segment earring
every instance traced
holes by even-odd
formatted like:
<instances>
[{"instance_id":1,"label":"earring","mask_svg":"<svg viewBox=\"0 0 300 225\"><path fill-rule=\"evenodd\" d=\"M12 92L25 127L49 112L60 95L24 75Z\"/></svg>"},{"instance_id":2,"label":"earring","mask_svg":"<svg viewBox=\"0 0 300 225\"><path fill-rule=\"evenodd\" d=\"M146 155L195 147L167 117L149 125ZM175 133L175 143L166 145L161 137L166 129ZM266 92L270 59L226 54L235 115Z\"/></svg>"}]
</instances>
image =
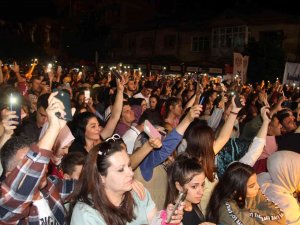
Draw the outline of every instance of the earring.
<instances>
[{"instance_id":1,"label":"earring","mask_svg":"<svg viewBox=\"0 0 300 225\"><path fill-rule=\"evenodd\" d=\"M237 199L240 201L242 201L242 197L241 196Z\"/></svg>"}]
</instances>

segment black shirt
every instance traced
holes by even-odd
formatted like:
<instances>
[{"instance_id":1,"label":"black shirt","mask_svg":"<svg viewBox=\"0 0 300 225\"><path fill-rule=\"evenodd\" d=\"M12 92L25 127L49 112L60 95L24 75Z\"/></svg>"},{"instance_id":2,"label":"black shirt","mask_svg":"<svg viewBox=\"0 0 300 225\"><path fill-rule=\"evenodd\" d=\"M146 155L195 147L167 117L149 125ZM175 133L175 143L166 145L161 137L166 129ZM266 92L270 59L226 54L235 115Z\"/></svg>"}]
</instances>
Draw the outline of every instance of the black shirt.
<instances>
[{"instance_id":1,"label":"black shirt","mask_svg":"<svg viewBox=\"0 0 300 225\"><path fill-rule=\"evenodd\" d=\"M192 211L184 211L184 213L182 221L183 225L198 225L203 222L205 222L204 216L203 215L201 211L199 210L198 214L195 209L196 205L194 208L194 205Z\"/></svg>"},{"instance_id":2,"label":"black shirt","mask_svg":"<svg viewBox=\"0 0 300 225\"><path fill-rule=\"evenodd\" d=\"M84 144L79 141L75 139L75 141L73 142L69 148L69 152L80 152L84 154L86 157L88 153L86 150L84 146Z\"/></svg>"},{"instance_id":3,"label":"black shirt","mask_svg":"<svg viewBox=\"0 0 300 225\"><path fill-rule=\"evenodd\" d=\"M299 143L300 137L300 133L289 133L280 136L276 136L276 141L278 146L278 150L286 150L293 151L297 153L300 153L300 141Z\"/></svg>"}]
</instances>

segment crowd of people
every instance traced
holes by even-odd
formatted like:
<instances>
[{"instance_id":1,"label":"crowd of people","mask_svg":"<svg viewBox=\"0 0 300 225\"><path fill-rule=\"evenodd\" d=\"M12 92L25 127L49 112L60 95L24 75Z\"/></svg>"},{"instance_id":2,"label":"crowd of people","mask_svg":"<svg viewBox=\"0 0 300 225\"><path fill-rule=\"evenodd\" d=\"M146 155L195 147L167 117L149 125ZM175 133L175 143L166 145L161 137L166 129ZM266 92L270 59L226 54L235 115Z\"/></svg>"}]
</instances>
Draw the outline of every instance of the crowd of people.
<instances>
[{"instance_id":1,"label":"crowd of people","mask_svg":"<svg viewBox=\"0 0 300 225\"><path fill-rule=\"evenodd\" d=\"M139 70L125 70L121 67L95 71L78 70L44 66L36 62L29 68L24 69L16 61L10 65L0 60L0 108L1 112L0 135L0 224L54 224L153 225L181 224L186 225L281 224L300 225L300 126L300 103L299 86L282 84L278 81L265 83L246 84L235 78L230 82L213 76L196 74L172 77L153 73L144 76Z\"/></svg>"}]
</instances>

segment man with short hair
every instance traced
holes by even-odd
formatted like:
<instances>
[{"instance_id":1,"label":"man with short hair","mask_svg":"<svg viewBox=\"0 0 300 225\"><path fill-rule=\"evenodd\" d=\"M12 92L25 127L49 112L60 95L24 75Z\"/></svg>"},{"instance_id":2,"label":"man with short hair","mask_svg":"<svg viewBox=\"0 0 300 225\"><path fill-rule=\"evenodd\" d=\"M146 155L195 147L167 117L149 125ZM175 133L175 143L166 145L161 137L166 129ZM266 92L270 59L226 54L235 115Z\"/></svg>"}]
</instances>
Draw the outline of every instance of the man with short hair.
<instances>
[{"instance_id":1,"label":"man with short hair","mask_svg":"<svg viewBox=\"0 0 300 225\"><path fill-rule=\"evenodd\" d=\"M36 142L38 141L43 125L48 121L46 110L48 106L48 99L50 94L46 93L48 94L43 94L39 96L37 103L37 111L30 115L30 117L22 123L20 127L16 130L16 134L18 135L22 135L28 137Z\"/></svg>"},{"instance_id":2,"label":"man with short hair","mask_svg":"<svg viewBox=\"0 0 300 225\"><path fill-rule=\"evenodd\" d=\"M153 86L152 86L150 81L146 81L141 91L133 96L135 98L144 98L146 100L147 104L147 108L149 108L150 107L149 98L153 89Z\"/></svg>"},{"instance_id":3,"label":"man with short hair","mask_svg":"<svg viewBox=\"0 0 300 225\"><path fill-rule=\"evenodd\" d=\"M123 102L123 106L121 116L119 121L116 127L115 132L121 136L123 136L127 130L129 130L131 126L135 120L135 116L134 112L131 108L131 107L128 102Z\"/></svg>"},{"instance_id":4,"label":"man with short hair","mask_svg":"<svg viewBox=\"0 0 300 225\"><path fill-rule=\"evenodd\" d=\"M135 94L137 90L137 86L135 80L133 79L129 79L125 87L125 91L124 92L125 98L130 99L128 98L132 98L134 94Z\"/></svg>"},{"instance_id":5,"label":"man with short hair","mask_svg":"<svg viewBox=\"0 0 300 225\"><path fill-rule=\"evenodd\" d=\"M42 90L41 81L38 76L33 76L31 79L31 87L28 91L28 98L30 106L30 113L35 113L33 112L37 111L37 105L38 97L39 97Z\"/></svg>"},{"instance_id":6,"label":"man with short hair","mask_svg":"<svg viewBox=\"0 0 300 225\"><path fill-rule=\"evenodd\" d=\"M261 173L262 172L267 172L267 161L268 157L276 151L279 150L288 150L295 151L299 153L300 153L299 147L299 143L300 133L295 132L291 132L283 135L281 135L281 130L283 129L277 114L274 114L272 117L271 122L269 123L266 141L266 144L262 153L258 160L254 166L254 168L257 174ZM285 116L289 117L289 114Z\"/></svg>"},{"instance_id":7,"label":"man with short hair","mask_svg":"<svg viewBox=\"0 0 300 225\"><path fill-rule=\"evenodd\" d=\"M296 120L294 115L293 114L292 110L288 109L283 109L277 113L277 116L279 121L282 126L281 133L282 131L282 135L278 136L276 136L276 141L278 148L278 150L288 150L300 153L300 147L299 143L300 137L300 130L297 126Z\"/></svg>"},{"instance_id":8,"label":"man with short hair","mask_svg":"<svg viewBox=\"0 0 300 225\"><path fill-rule=\"evenodd\" d=\"M83 153L79 152L71 152L66 155L63 158L61 162L61 168L63 173L64 179L73 179L78 180L82 170L85 160L86 157Z\"/></svg>"},{"instance_id":9,"label":"man with short hair","mask_svg":"<svg viewBox=\"0 0 300 225\"><path fill-rule=\"evenodd\" d=\"M291 110L287 108L285 109L283 109L277 112L277 116L279 121L282 126L281 133L284 134L290 133L295 131L297 128L296 119L294 115L293 114L292 110Z\"/></svg>"}]
</instances>

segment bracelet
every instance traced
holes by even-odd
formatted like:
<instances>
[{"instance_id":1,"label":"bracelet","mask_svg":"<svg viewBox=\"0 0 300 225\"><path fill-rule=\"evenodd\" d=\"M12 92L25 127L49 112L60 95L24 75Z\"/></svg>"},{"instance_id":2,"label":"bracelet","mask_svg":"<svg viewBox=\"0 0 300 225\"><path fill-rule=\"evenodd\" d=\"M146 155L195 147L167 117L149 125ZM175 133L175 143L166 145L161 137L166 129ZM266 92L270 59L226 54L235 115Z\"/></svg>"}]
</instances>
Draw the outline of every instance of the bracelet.
<instances>
[{"instance_id":1,"label":"bracelet","mask_svg":"<svg viewBox=\"0 0 300 225\"><path fill-rule=\"evenodd\" d=\"M172 225L170 224L172 223L166 223L167 218L167 214L166 210L162 210L160 214L160 218L162 219L161 225ZM173 225L179 225L177 224L172 224Z\"/></svg>"},{"instance_id":2,"label":"bracelet","mask_svg":"<svg viewBox=\"0 0 300 225\"><path fill-rule=\"evenodd\" d=\"M238 113L236 112L230 111L231 114L238 115Z\"/></svg>"}]
</instances>

